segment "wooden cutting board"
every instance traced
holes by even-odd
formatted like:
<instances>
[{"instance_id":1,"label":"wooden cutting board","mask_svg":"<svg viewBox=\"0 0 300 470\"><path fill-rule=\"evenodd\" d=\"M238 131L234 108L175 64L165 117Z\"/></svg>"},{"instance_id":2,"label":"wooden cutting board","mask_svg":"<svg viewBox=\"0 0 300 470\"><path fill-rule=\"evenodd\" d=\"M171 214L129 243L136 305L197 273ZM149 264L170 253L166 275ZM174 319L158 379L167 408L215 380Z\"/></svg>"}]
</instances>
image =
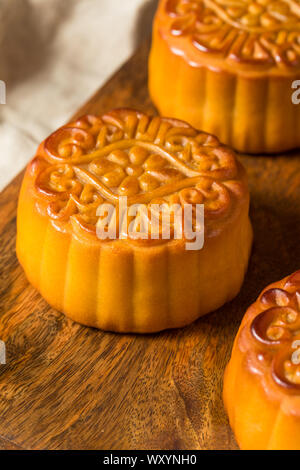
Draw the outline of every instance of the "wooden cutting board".
<instances>
[{"instance_id":1,"label":"wooden cutting board","mask_svg":"<svg viewBox=\"0 0 300 470\"><path fill-rule=\"evenodd\" d=\"M300 267L300 153L291 153L282 156L240 157L248 172L252 199L251 212L255 236L254 246L249 268L242 291L236 299L214 313L204 317L184 329L139 336L107 333L80 326L49 307L36 291L29 285L16 258L15 252L17 199L22 177L22 173L0 194L0 338L7 343L7 365L0 365L0 449L186 449L237 449L224 411L221 392L224 368L229 359L233 340L245 310L267 284L282 278ZM148 45L144 45L75 116L85 113L101 113L115 107L128 106L155 113L147 93L147 63Z\"/></svg>"}]
</instances>

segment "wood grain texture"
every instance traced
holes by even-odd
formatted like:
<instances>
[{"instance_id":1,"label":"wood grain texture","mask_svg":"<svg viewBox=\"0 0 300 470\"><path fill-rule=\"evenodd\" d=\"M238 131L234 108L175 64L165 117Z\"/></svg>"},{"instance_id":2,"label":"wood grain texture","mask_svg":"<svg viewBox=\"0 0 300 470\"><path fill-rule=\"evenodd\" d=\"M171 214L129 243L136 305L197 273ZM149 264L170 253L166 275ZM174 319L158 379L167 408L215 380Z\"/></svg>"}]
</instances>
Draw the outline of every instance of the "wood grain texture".
<instances>
[{"instance_id":1,"label":"wood grain texture","mask_svg":"<svg viewBox=\"0 0 300 470\"><path fill-rule=\"evenodd\" d=\"M255 242L248 272L242 291L236 299L214 313L204 317L184 329L143 336L113 334L82 327L51 308L27 282L15 254L16 218L17 198L22 176L18 176L0 195L0 338L7 344L7 365L0 366L0 449L8 445L28 449L237 449L226 418L221 396L223 374L240 321L246 309L266 285L287 275L300 267L300 161L299 152L275 157L240 157L248 171L252 198L251 213L255 235ZM114 107L129 106L155 112L148 97L146 76L148 48L146 44L75 116L88 112L101 113Z\"/></svg>"},{"instance_id":2,"label":"wood grain texture","mask_svg":"<svg viewBox=\"0 0 300 470\"><path fill-rule=\"evenodd\" d=\"M14 450L12 451L19 450L25 450L20 447L16 445L15 444L10 442L5 439L0 438L0 451L3 450Z\"/></svg>"}]
</instances>

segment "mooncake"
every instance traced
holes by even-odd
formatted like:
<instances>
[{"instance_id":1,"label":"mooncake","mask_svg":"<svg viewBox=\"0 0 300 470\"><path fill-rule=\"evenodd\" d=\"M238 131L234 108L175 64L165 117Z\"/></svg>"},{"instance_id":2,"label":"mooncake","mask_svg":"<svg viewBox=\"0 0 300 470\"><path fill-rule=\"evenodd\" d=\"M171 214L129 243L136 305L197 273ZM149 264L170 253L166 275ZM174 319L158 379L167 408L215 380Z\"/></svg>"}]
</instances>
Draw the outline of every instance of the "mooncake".
<instances>
[{"instance_id":1,"label":"mooncake","mask_svg":"<svg viewBox=\"0 0 300 470\"><path fill-rule=\"evenodd\" d=\"M226 369L224 381L224 400L231 426L241 449L276 450L300 450L300 270L279 282L272 284L264 290L257 300L248 310L243 320L234 343L231 359Z\"/></svg>"},{"instance_id":2,"label":"mooncake","mask_svg":"<svg viewBox=\"0 0 300 470\"><path fill-rule=\"evenodd\" d=\"M150 117L134 110L117 109L100 116L87 115L57 130L40 145L34 158L28 166L20 193L17 223L17 255L29 280L40 292L50 305L82 324L118 332L151 332L187 325L198 317L216 309L239 293L247 266L252 238L252 232L249 217L249 195L245 171L231 150L220 144L216 137L196 130L184 122L160 117ZM156 238L139 238L136 232L116 223L115 237L99 237L98 229L105 218L100 210L108 205L120 213L120 201L125 198L129 207L142 206L147 220L150 205L180 206L189 205L193 220L196 216L193 209L204 207L203 228L204 243L198 249L187 249L187 236L175 237L171 217L167 222L171 231L165 238L159 216ZM107 222L107 229L120 218L112 216ZM130 224L137 222L137 214L130 217ZM199 224L194 230L196 234L202 230Z\"/></svg>"},{"instance_id":3,"label":"mooncake","mask_svg":"<svg viewBox=\"0 0 300 470\"><path fill-rule=\"evenodd\" d=\"M300 143L300 106L291 100L300 76L300 0L237 0L233 1L217 0L160 0L153 27L152 46L149 63L149 89L153 102L162 114L186 120L195 127L214 134L223 142L242 152L255 153L276 153L299 147Z\"/></svg>"}]
</instances>

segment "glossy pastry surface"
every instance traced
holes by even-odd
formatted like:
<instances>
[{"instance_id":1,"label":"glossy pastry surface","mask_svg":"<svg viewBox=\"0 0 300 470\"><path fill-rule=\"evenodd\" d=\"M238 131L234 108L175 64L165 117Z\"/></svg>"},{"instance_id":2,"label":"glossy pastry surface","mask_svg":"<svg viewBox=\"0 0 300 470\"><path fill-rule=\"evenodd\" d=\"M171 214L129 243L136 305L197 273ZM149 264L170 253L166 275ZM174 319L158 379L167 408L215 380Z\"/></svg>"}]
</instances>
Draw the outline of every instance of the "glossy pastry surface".
<instances>
[{"instance_id":1,"label":"glossy pastry surface","mask_svg":"<svg viewBox=\"0 0 300 470\"><path fill-rule=\"evenodd\" d=\"M257 300L248 310L243 320L235 341L230 362L227 367L224 380L224 400L231 425L241 449L291 449L300 450L300 270L278 282L273 284L265 289Z\"/></svg>"},{"instance_id":2,"label":"glossy pastry surface","mask_svg":"<svg viewBox=\"0 0 300 470\"><path fill-rule=\"evenodd\" d=\"M232 150L221 145L215 137L196 130L184 122L166 118L150 117L134 110L118 109L101 116L85 116L56 131L41 144L34 159L28 166L20 194L18 213L17 254L30 282L36 287L50 304L80 323L108 330L124 332L149 332L186 325L198 317L219 307L238 293L247 267L252 238L252 232L248 214L249 196L245 172ZM156 238L138 238L128 229L137 222L137 214L129 216L126 224L119 224L120 201L124 198L129 206L140 204L147 208L152 204L186 205L204 204L204 245L202 249L186 250L186 237L176 238L172 220L169 224L169 237L164 237L159 224ZM116 209L116 238L99 239L98 233L100 214L98 210L108 203ZM148 208L143 217L148 218Z\"/></svg>"},{"instance_id":3,"label":"glossy pastry surface","mask_svg":"<svg viewBox=\"0 0 300 470\"><path fill-rule=\"evenodd\" d=\"M161 0L154 22L152 47L149 63L149 86L151 97L161 113L188 120L194 126L216 134L220 140L240 151L252 153L283 151L300 146L300 108L292 103L293 81L300 78L300 1L252 0L230 2L211 0Z\"/></svg>"}]
</instances>

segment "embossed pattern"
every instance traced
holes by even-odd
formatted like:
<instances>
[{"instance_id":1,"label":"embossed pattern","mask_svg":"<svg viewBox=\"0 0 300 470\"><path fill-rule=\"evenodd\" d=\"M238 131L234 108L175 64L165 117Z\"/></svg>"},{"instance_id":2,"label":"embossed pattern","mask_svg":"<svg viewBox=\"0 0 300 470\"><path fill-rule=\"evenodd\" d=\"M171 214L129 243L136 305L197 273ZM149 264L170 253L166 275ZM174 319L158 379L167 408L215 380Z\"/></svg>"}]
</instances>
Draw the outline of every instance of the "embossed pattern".
<instances>
[{"instance_id":1,"label":"embossed pattern","mask_svg":"<svg viewBox=\"0 0 300 470\"><path fill-rule=\"evenodd\" d=\"M48 215L54 220L67 223L74 222L82 229L95 234L97 221L96 210L102 204L108 202L118 206L119 196L127 196L129 205L139 203L148 205L152 203L183 204L203 203L205 207L205 216L209 219L224 217L230 209L233 197L238 197L244 190L238 178L238 170L234 154L231 150L221 145L215 137L195 130L184 122L157 117L151 118L144 114L129 110L116 110L100 117L90 115L85 116L53 133L44 143L32 164L32 168L36 175L35 184L39 201L43 204L46 202Z\"/></svg>"},{"instance_id":2,"label":"embossed pattern","mask_svg":"<svg viewBox=\"0 0 300 470\"><path fill-rule=\"evenodd\" d=\"M290 68L300 68L300 4L299 0L204 0L167 0L166 13L173 18L170 32L175 36L188 36L195 47L201 52L213 54L229 61L247 63L268 68L276 66Z\"/></svg>"},{"instance_id":3,"label":"embossed pattern","mask_svg":"<svg viewBox=\"0 0 300 470\"><path fill-rule=\"evenodd\" d=\"M264 292L260 299L260 304L264 311L254 318L251 325L251 331L253 336L258 344L263 344L269 353L263 355L271 361L272 376L276 383L291 390L300 391L300 365L292 360L295 349L294 345L300 340L300 270L289 277L283 288L272 288Z\"/></svg>"}]
</instances>

